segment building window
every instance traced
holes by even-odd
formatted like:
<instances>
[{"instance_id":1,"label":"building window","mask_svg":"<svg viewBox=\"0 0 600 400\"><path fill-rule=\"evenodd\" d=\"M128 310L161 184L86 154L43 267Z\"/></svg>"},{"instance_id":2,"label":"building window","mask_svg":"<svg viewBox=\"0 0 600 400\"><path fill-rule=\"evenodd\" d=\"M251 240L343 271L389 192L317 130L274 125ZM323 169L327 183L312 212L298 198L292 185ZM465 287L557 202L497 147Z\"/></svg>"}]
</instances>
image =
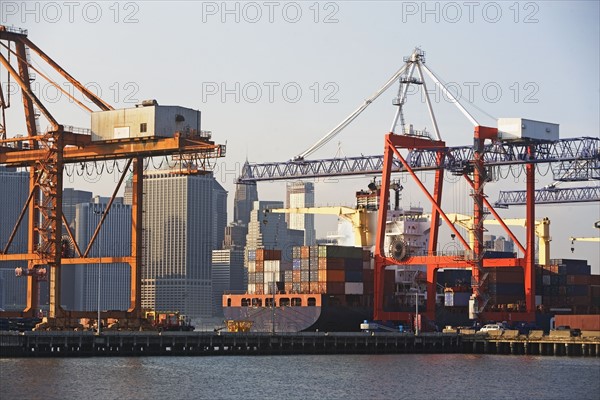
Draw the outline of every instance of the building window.
<instances>
[{"instance_id":1,"label":"building window","mask_svg":"<svg viewBox=\"0 0 600 400\"><path fill-rule=\"evenodd\" d=\"M143 133L147 132L147 123L141 123L140 126L140 132Z\"/></svg>"}]
</instances>

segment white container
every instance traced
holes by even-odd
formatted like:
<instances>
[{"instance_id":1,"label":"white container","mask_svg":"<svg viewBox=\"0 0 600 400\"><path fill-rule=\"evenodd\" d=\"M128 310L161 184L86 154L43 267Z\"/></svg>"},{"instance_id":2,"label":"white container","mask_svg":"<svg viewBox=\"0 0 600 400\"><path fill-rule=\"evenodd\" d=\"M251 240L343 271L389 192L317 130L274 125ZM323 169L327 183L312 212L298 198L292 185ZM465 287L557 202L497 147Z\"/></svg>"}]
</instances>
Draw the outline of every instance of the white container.
<instances>
[{"instance_id":1,"label":"white container","mask_svg":"<svg viewBox=\"0 0 600 400\"><path fill-rule=\"evenodd\" d=\"M364 284L361 282L345 282L345 294L353 294L360 295L364 294Z\"/></svg>"},{"instance_id":2,"label":"white container","mask_svg":"<svg viewBox=\"0 0 600 400\"><path fill-rule=\"evenodd\" d=\"M521 118L498 118L498 135L500 140L521 140L525 139L551 141L555 141L559 139L559 124L530 120Z\"/></svg>"}]
</instances>

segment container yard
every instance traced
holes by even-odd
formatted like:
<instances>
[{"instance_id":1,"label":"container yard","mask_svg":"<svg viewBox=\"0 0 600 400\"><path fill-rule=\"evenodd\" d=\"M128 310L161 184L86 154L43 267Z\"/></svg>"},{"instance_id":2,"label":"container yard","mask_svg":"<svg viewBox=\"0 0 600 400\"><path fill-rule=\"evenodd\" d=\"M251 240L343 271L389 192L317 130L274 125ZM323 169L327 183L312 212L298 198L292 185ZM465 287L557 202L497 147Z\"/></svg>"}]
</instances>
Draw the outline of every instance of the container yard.
<instances>
[{"instance_id":1,"label":"container yard","mask_svg":"<svg viewBox=\"0 0 600 400\"><path fill-rule=\"evenodd\" d=\"M597 137L560 138L559 124L517 116L496 118L491 126L482 125L443 84L442 91L472 126L466 141L470 145L450 146L443 139L429 95L423 96L431 131L414 129L403 108L410 91L426 91L426 78L439 86L442 81L425 62L425 52L417 46L385 84L314 145L285 162L246 163L236 184L251 185L266 181L375 175L367 190L357 190L355 207L302 207L292 212L336 215L350 224L354 236L346 244L293 247L291 260L285 259L291 243L277 242L244 248L247 287L244 294L225 294L222 299L226 319L255 332L358 331L365 320L395 331L405 329L416 333L441 330L443 326L506 321L510 324L532 323L547 331L552 317L562 314L599 314L599 275L592 275L587 260L549 258L549 219L536 220L536 205L599 201L596 188L583 187L557 188L558 183L535 189L540 174L550 171L557 182L598 180L600 141ZM151 158L166 157L178 163L178 174L211 174L210 163L225 156L226 147L215 143L209 133L201 130L201 112L187 107L159 105L156 100L144 100L133 108L116 109L77 81L29 39L26 30L1 25L0 38L17 61L2 58L3 66L21 89L27 134L0 138L0 165L28 169L30 181L26 200L0 254L0 261L19 261L24 263L14 271L27 281L26 307L20 311L0 311L0 318L36 318L40 307L39 283L48 279L48 312L39 328L64 331L80 330L81 320L95 321L99 331L109 321L131 330L143 330L147 323L142 307L142 274L144 191L144 174ZM113 192L85 248L63 219L63 173L70 164L73 170L87 163L102 171L117 160L124 160ZM67 309L61 305L62 266L84 266L117 263L129 265L129 304L123 311ZM383 136L383 155L308 159L317 149L331 140L395 83L399 94L391 100L394 111L390 130ZM70 83L95 106L89 109L91 129L79 129L60 123L31 90L29 53L33 54ZM125 256L92 256L90 252L127 175L131 177L131 248ZM486 225L494 220L514 247L514 251L496 251L486 245ZM484 186L491 181L504 187L509 172L522 174L523 190L500 190L498 202L489 201ZM450 175L465 186L462 211L451 209L442 183ZM410 183L426 205L402 209L400 202L403 183ZM20 226L28 232L26 250L15 250L10 247ZM499 209L524 205L524 218L510 219L501 217ZM440 239L442 226L449 231L453 246L445 246ZM509 226L525 227L525 237L520 239ZM46 132L40 132L38 117L42 116L49 123ZM433 179L426 183L422 174L428 172ZM289 212L273 209L264 213ZM572 237L573 243L587 238Z\"/></svg>"}]
</instances>

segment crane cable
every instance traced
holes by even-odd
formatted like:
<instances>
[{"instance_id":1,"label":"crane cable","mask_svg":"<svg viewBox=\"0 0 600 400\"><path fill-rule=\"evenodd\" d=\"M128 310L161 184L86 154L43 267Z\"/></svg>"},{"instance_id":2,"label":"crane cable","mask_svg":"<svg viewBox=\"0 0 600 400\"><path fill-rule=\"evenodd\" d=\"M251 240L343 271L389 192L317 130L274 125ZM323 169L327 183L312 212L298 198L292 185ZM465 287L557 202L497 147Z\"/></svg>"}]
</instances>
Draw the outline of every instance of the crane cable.
<instances>
[{"instance_id":1,"label":"crane cable","mask_svg":"<svg viewBox=\"0 0 600 400\"><path fill-rule=\"evenodd\" d=\"M409 63L407 62L377 91L345 119L325 135L319 141L299 155L293 158L295 161L302 160L322 147L332 139L356 118L374 101L383 93L396 82L405 71Z\"/></svg>"}]
</instances>

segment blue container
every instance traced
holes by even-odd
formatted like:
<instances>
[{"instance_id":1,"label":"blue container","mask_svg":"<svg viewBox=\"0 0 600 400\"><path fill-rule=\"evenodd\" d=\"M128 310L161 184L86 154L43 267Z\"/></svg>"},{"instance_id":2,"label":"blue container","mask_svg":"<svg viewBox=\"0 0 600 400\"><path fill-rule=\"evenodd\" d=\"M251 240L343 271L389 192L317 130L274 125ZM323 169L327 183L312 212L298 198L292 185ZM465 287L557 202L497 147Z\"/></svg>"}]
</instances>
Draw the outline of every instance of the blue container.
<instances>
[{"instance_id":1,"label":"blue container","mask_svg":"<svg viewBox=\"0 0 600 400\"><path fill-rule=\"evenodd\" d=\"M585 285L568 285L567 288L567 295L570 296L588 296L589 294L589 286Z\"/></svg>"},{"instance_id":2,"label":"blue container","mask_svg":"<svg viewBox=\"0 0 600 400\"><path fill-rule=\"evenodd\" d=\"M355 271L350 271L346 270L345 274L345 278L346 282L361 282L363 281L363 277L362 268L361 270Z\"/></svg>"}]
</instances>

